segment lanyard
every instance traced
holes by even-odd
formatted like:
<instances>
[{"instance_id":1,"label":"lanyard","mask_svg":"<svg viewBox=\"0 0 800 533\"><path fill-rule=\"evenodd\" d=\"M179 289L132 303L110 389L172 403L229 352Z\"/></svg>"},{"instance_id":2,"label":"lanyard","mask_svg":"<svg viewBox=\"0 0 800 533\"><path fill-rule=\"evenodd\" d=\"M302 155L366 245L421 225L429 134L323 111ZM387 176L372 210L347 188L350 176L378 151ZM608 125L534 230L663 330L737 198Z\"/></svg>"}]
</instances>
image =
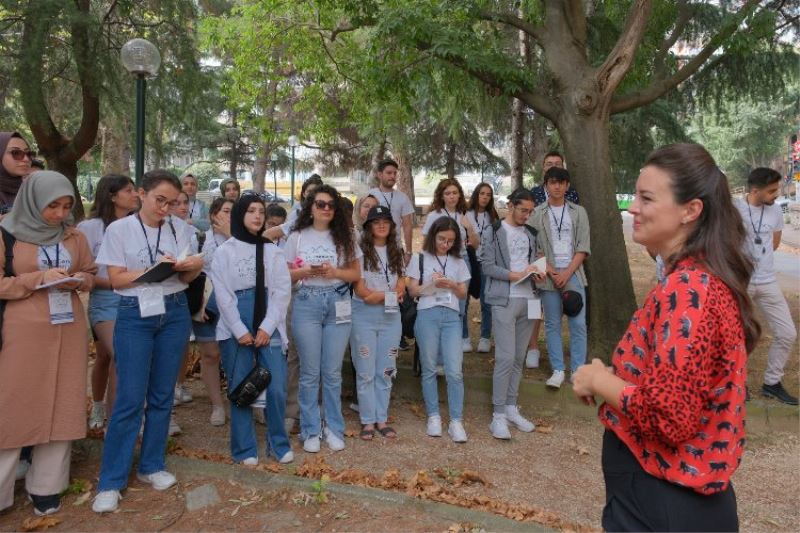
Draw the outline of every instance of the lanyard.
<instances>
[{"instance_id":1,"label":"lanyard","mask_svg":"<svg viewBox=\"0 0 800 533\"><path fill-rule=\"evenodd\" d=\"M448 217L458 222L457 216L458 212L456 211L452 216L449 212L445 207L442 207L442 209L446 214Z\"/></svg>"},{"instance_id":2,"label":"lanyard","mask_svg":"<svg viewBox=\"0 0 800 533\"><path fill-rule=\"evenodd\" d=\"M748 207L748 211L751 224L755 234L755 244L762 244L762 240L760 236L763 221L764 209L764 205L761 206L761 211L759 220L759 224L757 230L753 220L752 213L749 202L746 202Z\"/></svg>"},{"instance_id":3,"label":"lanyard","mask_svg":"<svg viewBox=\"0 0 800 533\"><path fill-rule=\"evenodd\" d=\"M390 211L391 211L392 207L393 197L394 192L393 189L390 193L390 196L391 200L387 198L383 191L379 188L379 192L380 192Z\"/></svg>"},{"instance_id":4,"label":"lanyard","mask_svg":"<svg viewBox=\"0 0 800 533\"><path fill-rule=\"evenodd\" d=\"M475 215L476 225L478 227L479 231L479 237L483 238L482 237L482 234L487 226L488 213L484 211L483 214L483 224L481 224L478 220L478 213L479 212L475 211Z\"/></svg>"},{"instance_id":5,"label":"lanyard","mask_svg":"<svg viewBox=\"0 0 800 533\"><path fill-rule=\"evenodd\" d=\"M140 216L138 214L136 219L138 219L145 238L151 266L155 265L154 255L151 248L150 249L149 240L145 228ZM159 249L162 226L163 225L159 225L158 230L156 245L156 254L161 253Z\"/></svg>"},{"instance_id":6,"label":"lanyard","mask_svg":"<svg viewBox=\"0 0 800 533\"><path fill-rule=\"evenodd\" d=\"M445 260L443 264L437 255L433 255L442 269L442 273L446 278L446 268L449 257L449 253L445 258Z\"/></svg>"},{"instance_id":7,"label":"lanyard","mask_svg":"<svg viewBox=\"0 0 800 533\"><path fill-rule=\"evenodd\" d=\"M191 209L189 213L189 218L192 219L194 218L194 212L197 201L196 199L192 201L192 205Z\"/></svg>"},{"instance_id":8,"label":"lanyard","mask_svg":"<svg viewBox=\"0 0 800 533\"><path fill-rule=\"evenodd\" d=\"M60 247L58 243L55 245L56 249L56 259L55 268L60 268ZM54 268L52 261L45 247L41 248L45 256L49 268Z\"/></svg>"},{"instance_id":9,"label":"lanyard","mask_svg":"<svg viewBox=\"0 0 800 533\"><path fill-rule=\"evenodd\" d=\"M387 286L388 289L392 290L391 284L390 281L388 265L384 263L384 262L380 255L376 253L377 257L378 255L378 260L384 273Z\"/></svg>"},{"instance_id":10,"label":"lanyard","mask_svg":"<svg viewBox=\"0 0 800 533\"><path fill-rule=\"evenodd\" d=\"M560 221L557 222L552 207L549 208L554 224L557 224L558 240L561 240L562 224L563 226L564 215L567 207L565 203L562 207L561 218L560 216Z\"/></svg>"}]
</instances>

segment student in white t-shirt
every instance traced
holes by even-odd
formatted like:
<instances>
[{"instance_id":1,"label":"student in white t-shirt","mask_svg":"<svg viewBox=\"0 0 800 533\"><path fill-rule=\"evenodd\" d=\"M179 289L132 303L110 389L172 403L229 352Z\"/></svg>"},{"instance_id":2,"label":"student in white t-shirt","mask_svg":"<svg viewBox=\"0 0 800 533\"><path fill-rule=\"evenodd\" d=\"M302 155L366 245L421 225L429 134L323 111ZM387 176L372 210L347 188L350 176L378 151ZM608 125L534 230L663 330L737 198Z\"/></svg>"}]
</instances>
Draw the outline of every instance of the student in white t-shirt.
<instances>
[{"instance_id":1,"label":"student in white t-shirt","mask_svg":"<svg viewBox=\"0 0 800 533\"><path fill-rule=\"evenodd\" d=\"M188 234L173 231L164 222L170 208L176 201L181 188L180 180L173 174L164 170L154 170L144 174L139 192L142 206L138 213L118 220L108 226L96 262L107 266L109 279L116 293L121 295L114 333L114 343L117 378L117 396L106 434L97 494L93 506L94 512L111 512L117 509L121 491L126 487L143 415L145 420L137 477L152 486L157 490L164 490L176 484L176 478L165 470L165 455L175 384L191 325L185 290L189 282L199 274L203 266L202 257L192 257L176 262L176 257L190 245ZM162 282L136 283L136 279L162 260L174 262L173 269L175 273Z\"/></svg>"},{"instance_id":2,"label":"student in white t-shirt","mask_svg":"<svg viewBox=\"0 0 800 533\"><path fill-rule=\"evenodd\" d=\"M362 428L360 435L361 440L372 440L376 429L385 438L396 438L396 431L387 425L389 404L393 380L396 374L396 362L402 329L399 305L405 293L403 273L404 258L402 249L396 239L396 227L389 209L384 206L374 206L367 216L359 245L363 254L360 260L361 266L361 277L355 285L353 304L353 327L350 341L351 357L356 369L359 412Z\"/></svg>"},{"instance_id":3,"label":"student in white t-shirt","mask_svg":"<svg viewBox=\"0 0 800 533\"><path fill-rule=\"evenodd\" d=\"M475 188L471 196L466 216L472 225L477 235L477 241L468 243L468 254L470 249L474 251L480 265L482 242L485 233L499 218L494 203L494 194L492 186L488 183L479 183ZM481 353L488 353L491 348L492 318L492 308L485 300L485 294L486 276L481 272L471 272L473 280L476 276L480 276L480 298L481 318L480 337L476 352ZM469 296L466 300L466 306L464 311L465 321L468 314Z\"/></svg>"},{"instance_id":4,"label":"student in white t-shirt","mask_svg":"<svg viewBox=\"0 0 800 533\"><path fill-rule=\"evenodd\" d=\"M221 343L223 363L230 390L235 390L253 368L255 363L271 372L271 381L266 390L267 451L281 463L287 463L293 460L290 442L283 422L286 404L287 370L285 350L288 346L285 321L291 294L291 281L284 254L279 248L262 237L266 218L266 206L257 195L244 195L235 203L231 216L231 238L217 249L212 267L212 279L222 320L217 329L217 338ZM258 465L258 446L252 418L252 406L241 407L231 404L231 454L234 461L248 465Z\"/></svg>"},{"instance_id":5,"label":"student in white t-shirt","mask_svg":"<svg viewBox=\"0 0 800 533\"><path fill-rule=\"evenodd\" d=\"M115 378L113 373L113 335L120 295L115 294L109 282L107 268L99 264L94 286L89 298L88 315L95 339L96 356L91 375L91 382L93 403L89 421L90 430L104 427L107 413L114 404ZM93 255L96 259L108 225L119 219L123 218L139 207L133 180L126 176L110 174L102 177L98 182L94 202L90 210L89 217L77 225L77 229L85 235Z\"/></svg>"},{"instance_id":6,"label":"student in white t-shirt","mask_svg":"<svg viewBox=\"0 0 800 533\"><path fill-rule=\"evenodd\" d=\"M408 287L412 297L419 297L414 332L419 349L422 372L422 389L428 417L427 424L427 435L439 438L443 432L440 420L436 369L439 353L442 357L447 386L448 408L450 419L448 433L454 442L467 442L467 437L462 420L464 396L464 389L462 369L463 353L459 344L461 333L461 322L458 303L467 296L467 283L470 278L469 270L460 255L461 236L457 222L449 217L442 217L431 225L423 245L423 251L409 262L407 274L410 279Z\"/></svg>"},{"instance_id":7,"label":"student in white t-shirt","mask_svg":"<svg viewBox=\"0 0 800 533\"><path fill-rule=\"evenodd\" d=\"M442 179L434 192L434 197L421 232L423 236L427 235L433 223L440 218L445 217L453 219L457 224L460 235L460 247L457 251L469 268L468 258L466 248L468 242L477 244L479 239L472 224L466 215L467 206L462 187L456 179ZM466 312L468 296L460 302L460 314L462 322L462 352L472 352L472 346L469 334Z\"/></svg>"},{"instance_id":8,"label":"student in white t-shirt","mask_svg":"<svg viewBox=\"0 0 800 533\"><path fill-rule=\"evenodd\" d=\"M386 159L378 163L376 176L379 186L369 190L368 194L376 198L380 204L389 208L396 226L400 229L397 233L399 243L405 246L405 255L406 263L411 256L413 224L415 209L409 197L401 191L395 189L399 167L397 162L391 159Z\"/></svg>"},{"instance_id":9,"label":"student in white t-shirt","mask_svg":"<svg viewBox=\"0 0 800 533\"><path fill-rule=\"evenodd\" d=\"M319 452L322 427L319 400L320 381L322 385L322 401L326 423L324 439L331 449L337 451L344 449L344 421L341 410L341 372L344 352L351 332L351 308L350 285L360 279L360 250L354 241L350 222L344 212L342 197L335 188L322 184L309 194L284 249L292 280L296 285L291 312L291 327L293 339L297 346L300 363L299 395L301 438L304 442L304 450L311 453Z\"/></svg>"},{"instance_id":10,"label":"student in white t-shirt","mask_svg":"<svg viewBox=\"0 0 800 533\"><path fill-rule=\"evenodd\" d=\"M353 219L354 228L359 236L359 242L360 240L360 233L371 209L376 206L381 205L378 201L376 197L371 194L368 194L357 199L354 206Z\"/></svg>"}]
</instances>

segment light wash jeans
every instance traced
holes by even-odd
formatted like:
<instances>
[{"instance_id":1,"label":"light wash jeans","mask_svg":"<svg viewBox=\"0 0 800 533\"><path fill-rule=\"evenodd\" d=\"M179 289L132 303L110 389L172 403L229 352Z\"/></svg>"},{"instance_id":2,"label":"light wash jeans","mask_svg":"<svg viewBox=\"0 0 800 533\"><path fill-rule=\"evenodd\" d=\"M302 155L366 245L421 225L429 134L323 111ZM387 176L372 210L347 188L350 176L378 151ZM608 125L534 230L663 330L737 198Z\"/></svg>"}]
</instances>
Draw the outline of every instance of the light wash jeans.
<instances>
[{"instance_id":1,"label":"light wash jeans","mask_svg":"<svg viewBox=\"0 0 800 533\"><path fill-rule=\"evenodd\" d=\"M165 454L175 385L191 329L191 321L185 294L181 292L164 297L166 314L141 318L137 297L121 296L114 331L114 353L117 384L116 397L105 439L98 487L98 491L125 489L128 477L132 465L134 448L138 437L143 415L145 419L138 469L141 474L151 474L165 469Z\"/></svg>"},{"instance_id":2,"label":"light wash jeans","mask_svg":"<svg viewBox=\"0 0 800 533\"><path fill-rule=\"evenodd\" d=\"M402 329L400 313L385 313L384 304L369 305L355 298L352 303L353 311L353 325L350 341L352 361L356 369L356 381L360 419L362 424L386 423L388 417L388 410L393 379L396 375L396 362Z\"/></svg>"},{"instance_id":3,"label":"light wash jeans","mask_svg":"<svg viewBox=\"0 0 800 533\"><path fill-rule=\"evenodd\" d=\"M541 290L541 298L544 314L546 341L549 360L553 370L565 371L561 327L562 307L561 292L557 290ZM579 314L574 317L568 317L568 325L570 340L570 349L571 371L575 372L585 362L587 351L586 302L585 290L578 277L574 273L567 285L569 289L577 292L581 295L584 305Z\"/></svg>"},{"instance_id":4,"label":"light wash jeans","mask_svg":"<svg viewBox=\"0 0 800 533\"><path fill-rule=\"evenodd\" d=\"M461 346L461 318L458 312L444 306L437 306L432 308L419 310L415 323L415 337L420 349L420 359L422 371L422 390L428 416L439 414L439 408L436 364L438 353L442 354L447 385L448 407L450 420L461 420L463 412L464 390L462 368L463 354Z\"/></svg>"},{"instance_id":5,"label":"light wash jeans","mask_svg":"<svg viewBox=\"0 0 800 533\"><path fill-rule=\"evenodd\" d=\"M336 324L335 302L350 300L349 287L344 284L336 287L315 287L303 286L296 291L293 299L291 315L292 334L296 344L300 363L298 398L300 414L301 440L321 435L321 415L318 400L321 380L323 408L327 428L340 438L344 436L344 421L341 409L342 362L351 331L351 323Z\"/></svg>"},{"instance_id":6,"label":"light wash jeans","mask_svg":"<svg viewBox=\"0 0 800 533\"><path fill-rule=\"evenodd\" d=\"M267 423L267 453L279 459L291 449L284 423L286 404L288 367L286 357L283 353L280 334L276 330L270 339L270 345L256 349L251 346L241 346L234 337L220 342L222 364L228 380L228 391L234 390L254 367L255 355L256 351L259 365L270 372L271 380L266 392L266 406L264 412ZM232 458L236 463L251 457L258 457L257 442L251 407L239 407L230 403L231 416L230 445ZM249 327L250 332L255 338L255 333L252 329L255 289L250 289L236 291L239 313L242 322Z\"/></svg>"}]
</instances>

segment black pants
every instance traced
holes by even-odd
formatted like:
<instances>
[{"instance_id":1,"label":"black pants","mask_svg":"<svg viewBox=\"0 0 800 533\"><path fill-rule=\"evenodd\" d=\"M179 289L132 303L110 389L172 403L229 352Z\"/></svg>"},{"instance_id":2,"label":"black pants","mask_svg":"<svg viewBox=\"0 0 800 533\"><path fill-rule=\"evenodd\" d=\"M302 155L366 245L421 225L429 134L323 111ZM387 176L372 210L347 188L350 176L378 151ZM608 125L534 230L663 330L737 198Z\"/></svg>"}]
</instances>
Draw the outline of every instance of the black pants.
<instances>
[{"instance_id":1,"label":"black pants","mask_svg":"<svg viewBox=\"0 0 800 533\"><path fill-rule=\"evenodd\" d=\"M710 495L702 495L692 490L655 477L644 471L628 447L612 431L606 430L603 441L602 464L606 487L606 505L603 512L602 523L603 529L610 532L623 531L735 531L739 530L736 499L732 484L723 492Z\"/></svg>"}]
</instances>

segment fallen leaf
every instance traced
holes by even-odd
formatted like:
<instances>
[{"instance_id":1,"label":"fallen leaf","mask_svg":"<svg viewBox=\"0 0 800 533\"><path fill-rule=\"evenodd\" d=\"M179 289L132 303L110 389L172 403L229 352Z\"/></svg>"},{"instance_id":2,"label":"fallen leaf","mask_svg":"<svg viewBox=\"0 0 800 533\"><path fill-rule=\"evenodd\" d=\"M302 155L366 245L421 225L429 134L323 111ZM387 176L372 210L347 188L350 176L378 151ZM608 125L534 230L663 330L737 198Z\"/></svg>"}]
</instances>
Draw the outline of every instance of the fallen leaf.
<instances>
[{"instance_id":1,"label":"fallen leaf","mask_svg":"<svg viewBox=\"0 0 800 533\"><path fill-rule=\"evenodd\" d=\"M586 447L582 446L579 446L577 450L579 455L589 455L589 451Z\"/></svg>"},{"instance_id":2,"label":"fallen leaf","mask_svg":"<svg viewBox=\"0 0 800 533\"><path fill-rule=\"evenodd\" d=\"M424 410L422 406L416 403L409 404L409 408L414 415L421 419L426 419L427 415Z\"/></svg>"},{"instance_id":3,"label":"fallen leaf","mask_svg":"<svg viewBox=\"0 0 800 533\"><path fill-rule=\"evenodd\" d=\"M77 498L76 499L72 504L74 506L78 506L82 505L91 499L91 492L85 492Z\"/></svg>"},{"instance_id":4,"label":"fallen leaf","mask_svg":"<svg viewBox=\"0 0 800 533\"><path fill-rule=\"evenodd\" d=\"M359 434L356 430L352 429L346 429L344 432L344 436L347 438L355 438Z\"/></svg>"},{"instance_id":5,"label":"fallen leaf","mask_svg":"<svg viewBox=\"0 0 800 533\"><path fill-rule=\"evenodd\" d=\"M466 484L472 484L479 483L487 487L491 485L487 479L481 474L475 471L469 470L464 470L460 476L455 479L454 484L457 487Z\"/></svg>"},{"instance_id":6,"label":"fallen leaf","mask_svg":"<svg viewBox=\"0 0 800 533\"><path fill-rule=\"evenodd\" d=\"M544 434L550 434L552 433L554 428L551 426L541 426L541 425L536 427L536 432Z\"/></svg>"},{"instance_id":7,"label":"fallen leaf","mask_svg":"<svg viewBox=\"0 0 800 533\"><path fill-rule=\"evenodd\" d=\"M62 520L51 516L44 516L46 517L28 518L22 523L21 530L25 532L36 531L42 531L59 524Z\"/></svg>"},{"instance_id":8,"label":"fallen leaf","mask_svg":"<svg viewBox=\"0 0 800 533\"><path fill-rule=\"evenodd\" d=\"M281 469L279 465L275 463L260 463L254 468L261 471L265 471L275 473L280 473Z\"/></svg>"}]
</instances>

